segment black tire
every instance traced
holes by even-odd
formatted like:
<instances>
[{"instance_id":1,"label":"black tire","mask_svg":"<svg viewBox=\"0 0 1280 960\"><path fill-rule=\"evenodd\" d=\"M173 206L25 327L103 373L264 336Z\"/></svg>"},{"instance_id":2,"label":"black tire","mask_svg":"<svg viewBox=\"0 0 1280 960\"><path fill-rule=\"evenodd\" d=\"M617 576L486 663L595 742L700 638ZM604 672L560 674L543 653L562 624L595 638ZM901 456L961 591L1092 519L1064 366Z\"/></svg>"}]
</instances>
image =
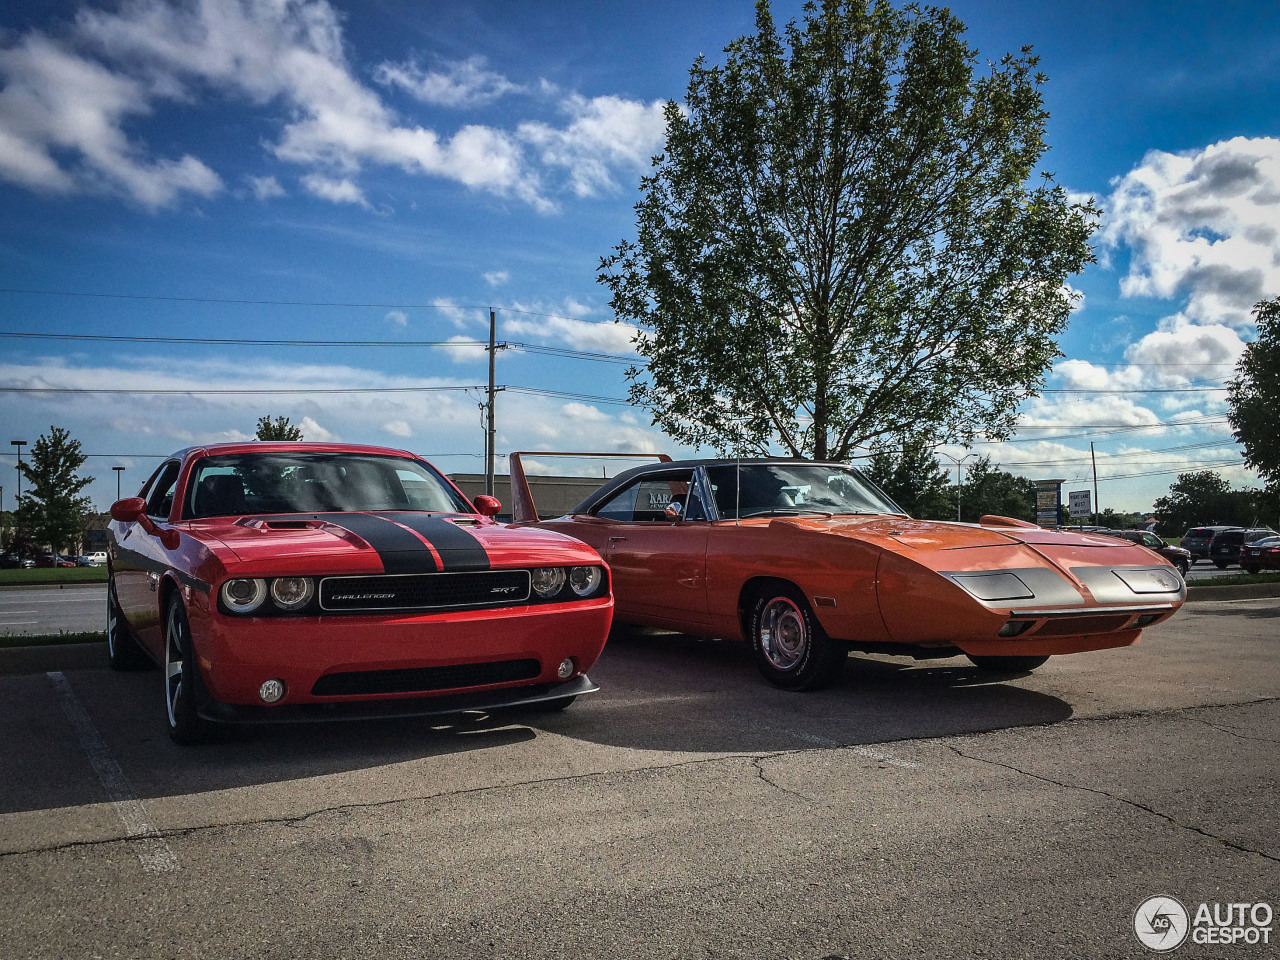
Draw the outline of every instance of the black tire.
<instances>
[{"instance_id":1,"label":"black tire","mask_svg":"<svg viewBox=\"0 0 1280 960\"><path fill-rule=\"evenodd\" d=\"M165 656L164 663L164 689L169 735L174 742L183 745L191 745L205 742L211 735L213 725L199 716L198 709L205 695L194 653L188 619L182 602L175 597L169 602L166 613L164 631Z\"/></svg>"},{"instance_id":2,"label":"black tire","mask_svg":"<svg viewBox=\"0 0 1280 960\"><path fill-rule=\"evenodd\" d=\"M1186 561L1181 561L1176 565L1182 577L1185 578L1189 572L1190 567L1190 563Z\"/></svg>"},{"instance_id":3,"label":"black tire","mask_svg":"<svg viewBox=\"0 0 1280 960\"><path fill-rule=\"evenodd\" d=\"M1252 566L1254 565L1244 566L1242 564L1242 567L1246 573L1251 574L1258 574L1261 569L1259 566Z\"/></svg>"},{"instance_id":4,"label":"black tire","mask_svg":"<svg viewBox=\"0 0 1280 960\"><path fill-rule=\"evenodd\" d=\"M116 671L136 671L151 666L151 660L141 648L129 627L120 609L113 579L109 579L107 589L106 614L106 625L109 666Z\"/></svg>"},{"instance_id":5,"label":"black tire","mask_svg":"<svg viewBox=\"0 0 1280 960\"><path fill-rule=\"evenodd\" d=\"M804 596L793 585L779 582L760 590L754 598L748 623L748 635L758 669L767 680L780 688L793 691L816 690L829 685L842 675L848 652L845 646L829 638L814 616Z\"/></svg>"},{"instance_id":6,"label":"black tire","mask_svg":"<svg viewBox=\"0 0 1280 960\"><path fill-rule=\"evenodd\" d=\"M1228 567L1228 562L1214 561L1214 565L1220 570L1224 570Z\"/></svg>"},{"instance_id":7,"label":"black tire","mask_svg":"<svg viewBox=\"0 0 1280 960\"><path fill-rule=\"evenodd\" d=\"M986 671L1005 674L1028 673L1043 665L1050 658L1046 656L986 656L966 655L976 667Z\"/></svg>"}]
</instances>

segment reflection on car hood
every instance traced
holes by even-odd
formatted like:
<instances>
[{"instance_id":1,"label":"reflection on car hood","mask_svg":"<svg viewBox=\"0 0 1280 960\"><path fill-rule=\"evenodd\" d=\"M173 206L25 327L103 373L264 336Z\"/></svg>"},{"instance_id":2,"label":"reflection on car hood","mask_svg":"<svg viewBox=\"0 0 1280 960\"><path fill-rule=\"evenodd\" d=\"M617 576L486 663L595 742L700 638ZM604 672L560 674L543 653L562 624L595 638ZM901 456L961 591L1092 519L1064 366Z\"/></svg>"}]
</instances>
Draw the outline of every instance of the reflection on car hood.
<instances>
[{"instance_id":1,"label":"reflection on car hood","mask_svg":"<svg viewBox=\"0 0 1280 960\"><path fill-rule=\"evenodd\" d=\"M526 528L515 529L470 516L387 511L214 518L186 522L185 527L193 536L220 541L239 561L257 566L280 568L287 559L323 560L335 570L408 573L576 563L600 564L598 553L580 542L552 531Z\"/></svg>"},{"instance_id":2,"label":"reflection on car hood","mask_svg":"<svg viewBox=\"0 0 1280 960\"><path fill-rule=\"evenodd\" d=\"M1036 527L988 527L945 521L934 521L900 518L839 516L833 517L804 516L798 517L773 518L770 522L866 540L890 539L896 544L923 550L943 550L1016 544L1119 548L1130 543L1107 536L1048 530Z\"/></svg>"}]
</instances>

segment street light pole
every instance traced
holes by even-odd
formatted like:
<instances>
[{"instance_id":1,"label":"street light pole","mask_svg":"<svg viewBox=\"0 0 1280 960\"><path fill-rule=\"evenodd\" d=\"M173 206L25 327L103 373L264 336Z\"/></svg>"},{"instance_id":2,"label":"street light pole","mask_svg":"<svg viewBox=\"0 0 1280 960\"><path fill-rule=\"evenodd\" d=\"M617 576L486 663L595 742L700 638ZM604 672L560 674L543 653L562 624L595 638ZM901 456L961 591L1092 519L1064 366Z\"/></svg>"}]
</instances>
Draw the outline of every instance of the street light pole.
<instances>
[{"instance_id":1,"label":"street light pole","mask_svg":"<svg viewBox=\"0 0 1280 960\"><path fill-rule=\"evenodd\" d=\"M117 501L121 500L121 477L123 472L126 468L123 466L113 466L112 469L116 472L117 482Z\"/></svg>"},{"instance_id":2,"label":"street light pole","mask_svg":"<svg viewBox=\"0 0 1280 960\"><path fill-rule=\"evenodd\" d=\"M967 454L961 458L957 458L945 452L935 450L936 454L943 456L955 463L957 467L957 522L961 522L961 474L962 464L967 460L978 455L973 452Z\"/></svg>"},{"instance_id":3,"label":"street light pole","mask_svg":"<svg viewBox=\"0 0 1280 960\"><path fill-rule=\"evenodd\" d=\"M27 445L27 441L23 440L10 440L11 445L15 446L17 450L18 489L17 497L18 501L20 507L22 473L21 468L22 461L21 459L23 446Z\"/></svg>"}]
</instances>

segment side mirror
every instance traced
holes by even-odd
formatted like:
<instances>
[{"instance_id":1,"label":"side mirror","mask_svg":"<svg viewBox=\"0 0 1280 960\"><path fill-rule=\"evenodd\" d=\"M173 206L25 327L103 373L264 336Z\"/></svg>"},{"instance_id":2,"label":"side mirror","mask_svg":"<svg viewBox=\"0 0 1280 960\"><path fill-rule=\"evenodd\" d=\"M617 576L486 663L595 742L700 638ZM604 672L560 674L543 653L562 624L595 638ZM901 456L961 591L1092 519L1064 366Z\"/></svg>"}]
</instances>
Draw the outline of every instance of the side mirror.
<instances>
[{"instance_id":1,"label":"side mirror","mask_svg":"<svg viewBox=\"0 0 1280 960\"><path fill-rule=\"evenodd\" d=\"M119 522L136 522L145 515L146 503L144 499L139 497L120 499L110 507L110 514L113 519Z\"/></svg>"},{"instance_id":2,"label":"side mirror","mask_svg":"<svg viewBox=\"0 0 1280 960\"><path fill-rule=\"evenodd\" d=\"M682 504L674 500L667 504L663 511L665 517L669 520L675 521L680 519L682 512Z\"/></svg>"},{"instance_id":3,"label":"side mirror","mask_svg":"<svg viewBox=\"0 0 1280 960\"><path fill-rule=\"evenodd\" d=\"M474 500L474 505L478 513L483 516L490 518L494 517L501 511L501 503L497 498L486 495L479 495Z\"/></svg>"}]
</instances>

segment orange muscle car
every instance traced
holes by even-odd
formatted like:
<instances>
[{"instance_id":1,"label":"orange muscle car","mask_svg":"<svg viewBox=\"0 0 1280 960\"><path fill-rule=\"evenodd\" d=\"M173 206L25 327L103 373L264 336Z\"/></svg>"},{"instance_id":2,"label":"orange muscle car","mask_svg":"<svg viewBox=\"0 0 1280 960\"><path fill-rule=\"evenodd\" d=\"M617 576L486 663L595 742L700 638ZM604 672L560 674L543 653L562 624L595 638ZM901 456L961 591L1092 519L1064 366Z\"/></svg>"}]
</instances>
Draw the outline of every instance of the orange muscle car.
<instances>
[{"instance_id":1,"label":"orange muscle car","mask_svg":"<svg viewBox=\"0 0 1280 960\"><path fill-rule=\"evenodd\" d=\"M979 525L913 520L858 471L842 464L778 460L704 460L672 462L669 458L620 473L561 518L539 521L519 456L511 455L513 520L569 534L594 547L611 567L616 621L669 628L701 636L742 637L751 644L760 671L772 683L787 689L815 689L838 677L849 650L930 658L965 654L980 667L1002 672L1030 671L1056 655L1134 644L1144 627L1168 619L1186 599L1186 585L1174 567L1137 545L1105 537L1050 531L1016 519L986 516Z\"/></svg>"}]
</instances>

